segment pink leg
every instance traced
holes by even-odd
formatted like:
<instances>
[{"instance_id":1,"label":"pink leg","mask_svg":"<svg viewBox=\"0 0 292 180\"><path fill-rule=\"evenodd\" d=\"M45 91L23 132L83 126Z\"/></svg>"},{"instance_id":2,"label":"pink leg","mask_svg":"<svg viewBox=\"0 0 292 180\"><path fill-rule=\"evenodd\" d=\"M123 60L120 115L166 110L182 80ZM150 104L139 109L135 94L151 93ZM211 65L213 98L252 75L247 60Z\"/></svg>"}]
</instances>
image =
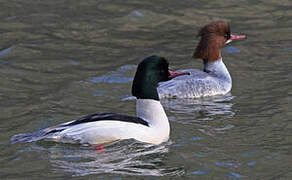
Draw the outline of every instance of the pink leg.
<instances>
[{"instance_id":1,"label":"pink leg","mask_svg":"<svg viewBox=\"0 0 292 180\"><path fill-rule=\"evenodd\" d=\"M92 147L97 151L104 151L105 149L106 148L102 145L91 145L91 147Z\"/></svg>"}]
</instances>

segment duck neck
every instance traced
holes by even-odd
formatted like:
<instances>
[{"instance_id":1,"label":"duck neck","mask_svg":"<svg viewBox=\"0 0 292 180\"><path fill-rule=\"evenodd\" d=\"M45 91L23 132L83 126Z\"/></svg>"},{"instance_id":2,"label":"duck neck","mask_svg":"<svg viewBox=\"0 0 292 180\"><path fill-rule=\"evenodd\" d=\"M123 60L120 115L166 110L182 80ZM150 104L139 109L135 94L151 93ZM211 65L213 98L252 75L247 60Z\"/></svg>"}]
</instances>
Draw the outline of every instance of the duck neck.
<instances>
[{"instance_id":1,"label":"duck neck","mask_svg":"<svg viewBox=\"0 0 292 180\"><path fill-rule=\"evenodd\" d=\"M147 121L151 127L155 127L167 129L169 132L169 122L165 112L160 102L156 100L148 99L137 99L136 106L136 110L137 116Z\"/></svg>"},{"instance_id":2,"label":"duck neck","mask_svg":"<svg viewBox=\"0 0 292 180\"><path fill-rule=\"evenodd\" d=\"M229 72L222 59L223 58L220 58L215 61L211 61L204 60L204 72L205 72L213 76L218 77L218 78L227 80L231 82L232 80Z\"/></svg>"}]
</instances>

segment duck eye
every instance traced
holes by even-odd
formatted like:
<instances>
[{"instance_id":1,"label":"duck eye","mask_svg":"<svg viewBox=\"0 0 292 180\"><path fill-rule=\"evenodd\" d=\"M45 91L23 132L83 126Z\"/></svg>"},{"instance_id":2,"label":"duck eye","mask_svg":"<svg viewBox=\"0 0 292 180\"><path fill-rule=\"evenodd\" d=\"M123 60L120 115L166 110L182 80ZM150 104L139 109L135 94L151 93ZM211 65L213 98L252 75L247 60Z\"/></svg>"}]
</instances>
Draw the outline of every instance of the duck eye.
<instances>
[{"instance_id":1,"label":"duck eye","mask_svg":"<svg viewBox=\"0 0 292 180\"><path fill-rule=\"evenodd\" d=\"M225 34L224 37L224 38L228 40L229 38L230 40L230 35L229 34Z\"/></svg>"}]
</instances>

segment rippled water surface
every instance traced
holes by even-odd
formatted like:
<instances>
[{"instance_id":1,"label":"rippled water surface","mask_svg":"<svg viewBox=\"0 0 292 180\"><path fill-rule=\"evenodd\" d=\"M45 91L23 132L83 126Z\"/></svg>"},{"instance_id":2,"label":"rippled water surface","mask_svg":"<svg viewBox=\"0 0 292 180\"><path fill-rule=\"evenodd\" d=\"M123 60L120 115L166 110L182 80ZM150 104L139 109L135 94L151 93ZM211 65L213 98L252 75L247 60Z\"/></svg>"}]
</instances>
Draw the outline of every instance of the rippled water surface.
<instances>
[{"instance_id":1,"label":"rippled water surface","mask_svg":"<svg viewBox=\"0 0 292 180\"><path fill-rule=\"evenodd\" d=\"M292 32L292 2L288 0L275 1L244 0L234 1L230 0L216 1L174 1L98 0L71 1L57 0L0 0L0 8L0 165L0 179L111 179L115 180L128 179L170 179L292 179ZM172 69L202 68L201 60L192 60L191 55L198 41L196 34L200 27L213 20L224 20L229 22L234 33L246 34L248 39L232 43L223 49L223 58L233 78L233 88L231 93L224 96L203 99L185 100L170 99L162 101L171 124L171 132L170 141L159 146L140 144L134 141L125 141L113 143L105 146L105 150L96 151L91 147L45 142L17 144L10 145L10 137L14 134L33 131L77 118L86 114L98 112L114 112L135 115L135 100L129 100L131 83L137 64L144 58L153 54L164 56L169 59Z\"/></svg>"}]
</instances>

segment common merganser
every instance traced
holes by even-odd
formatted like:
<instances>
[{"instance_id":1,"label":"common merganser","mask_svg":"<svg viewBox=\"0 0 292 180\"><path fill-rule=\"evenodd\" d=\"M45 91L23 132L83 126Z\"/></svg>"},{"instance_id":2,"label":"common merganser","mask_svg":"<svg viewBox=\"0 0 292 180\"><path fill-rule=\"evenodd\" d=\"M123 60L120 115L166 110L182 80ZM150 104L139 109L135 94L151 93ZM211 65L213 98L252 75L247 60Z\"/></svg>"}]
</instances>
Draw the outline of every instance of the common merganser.
<instances>
[{"instance_id":1,"label":"common merganser","mask_svg":"<svg viewBox=\"0 0 292 180\"><path fill-rule=\"evenodd\" d=\"M193 58L199 58L203 60L204 66L203 71L195 69L191 69L179 71L177 72L189 72L191 75L184 77L178 77L166 82L159 83L158 91L160 98L195 98L208 96L221 95L228 93L232 87L232 80L230 75L225 65L222 60L221 53L221 49L225 44L229 43L233 40L244 39L246 35L232 35L230 29L229 24L225 22L221 21L217 21L208 24L201 29L200 30L197 36L201 37L200 41L193 55Z\"/></svg>"},{"instance_id":2,"label":"common merganser","mask_svg":"<svg viewBox=\"0 0 292 180\"><path fill-rule=\"evenodd\" d=\"M137 117L130 116L112 113L92 114L79 119L44 129L34 133L20 134L16 135L11 138L11 143L22 142L31 142L43 139L59 142L70 143L93 144L102 144L118 140L127 139L135 139L142 142L154 144L159 144L168 140L170 131L169 122L164 110L159 101L159 97L157 91L157 87L159 82L168 80L186 73L170 73L168 67L168 63L165 58L156 56L150 56L142 61L138 66L133 82L132 89L132 94L137 97L136 108Z\"/></svg>"}]
</instances>

